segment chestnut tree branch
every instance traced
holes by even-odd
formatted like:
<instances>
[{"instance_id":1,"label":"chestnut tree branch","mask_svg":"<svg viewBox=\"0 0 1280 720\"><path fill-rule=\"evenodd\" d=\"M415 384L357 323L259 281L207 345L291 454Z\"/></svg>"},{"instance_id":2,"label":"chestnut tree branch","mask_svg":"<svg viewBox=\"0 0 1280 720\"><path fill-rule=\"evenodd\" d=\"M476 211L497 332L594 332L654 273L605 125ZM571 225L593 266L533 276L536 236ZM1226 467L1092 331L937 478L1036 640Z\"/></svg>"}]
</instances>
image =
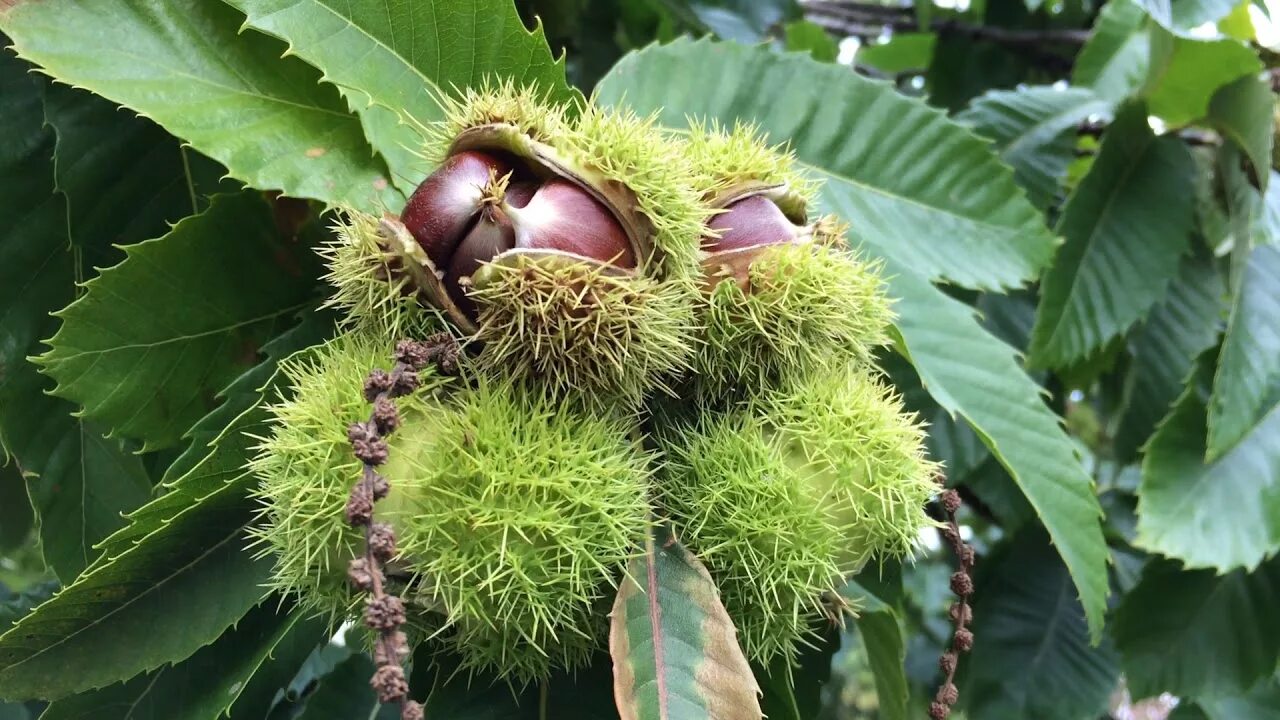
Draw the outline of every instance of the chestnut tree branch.
<instances>
[{"instance_id":1,"label":"chestnut tree branch","mask_svg":"<svg viewBox=\"0 0 1280 720\"><path fill-rule=\"evenodd\" d=\"M1083 29L1016 29L968 23L953 19L938 19L930 22L926 29L944 37L964 37L998 44L1027 57L1034 62L1049 69L1063 71L1070 69L1072 62L1070 57L1048 50L1045 46L1059 46L1073 53L1090 37L1090 31ZM886 6L837 0L801 0L800 4L808 19L834 34L867 38L878 37L887 30L895 32L919 32L921 28L911 7Z\"/></svg>"}]
</instances>

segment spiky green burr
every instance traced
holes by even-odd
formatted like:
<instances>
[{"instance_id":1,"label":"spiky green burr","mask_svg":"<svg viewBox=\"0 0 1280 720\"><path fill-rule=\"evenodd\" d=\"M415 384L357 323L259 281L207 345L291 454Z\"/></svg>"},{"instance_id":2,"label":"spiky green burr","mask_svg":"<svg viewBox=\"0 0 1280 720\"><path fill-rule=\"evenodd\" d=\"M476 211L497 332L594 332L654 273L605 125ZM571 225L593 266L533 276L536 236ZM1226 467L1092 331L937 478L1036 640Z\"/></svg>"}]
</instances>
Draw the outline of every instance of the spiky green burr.
<instances>
[{"instance_id":1,"label":"spiky green burr","mask_svg":"<svg viewBox=\"0 0 1280 720\"><path fill-rule=\"evenodd\" d=\"M399 400L402 425L388 440L389 460L379 471L390 480L391 494L377 505L377 518L394 526L400 551L391 565L418 626L442 628L438 634L469 669L493 671L520 684L581 663L600 642L595 606L607 597L648 528L648 492L653 457L633 444L631 421L618 416L589 414L513 383L491 380L466 368L460 378L446 379L424 370L421 389ZM357 330L282 365L293 392L272 407L272 432L261 444L251 467L259 478L260 521L253 533L262 553L275 559L272 586L335 620L352 613L360 597L346 587L346 563L362 551L363 538L344 522L344 506L362 468L351 452L344 428L369 414L362 384L370 369L386 365L390 346L384 335Z\"/></svg>"},{"instance_id":2,"label":"spiky green burr","mask_svg":"<svg viewBox=\"0 0 1280 720\"><path fill-rule=\"evenodd\" d=\"M711 397L722 397L733 392L776 387L830 363L869 359L873 349L887 341L887 328L892 316L877 263L865 262L847 247L844 224L831 217L809 219L818 186L796 170L793 157L779 148L769 147L753 127L740 125L728 130L715 126L695 125L687 141L691 160L700 173L700 187L706 201L720 213L703 235L703 292L698 314L705 330L694 363L700 391ZM772 214L748 211L743 203L762 203Z\"/></svg>"},{"instance_id":3,"label":"spiky green burr","mask_svg":"<svg viewBox=\"0 0 1280 720\"><path fill-rule=\"evenodd\" d=\"M522 684L545 676L553 669L578 666L600 642L593 616L597 603L607 598L648 527L647 491L652 457L632 444L629 420L585 414L514 384L476 379L476 387L452 394L440 410L400 429L386 472L391 479L412 478L416 492L404 502L411 520L404 524L399 543L411 570L429 582L422 589L423 601L444 610L448 627L444 636L467 668L491 670Z\"/></svg>"},{"instance_id":4,"label":"spiky green burr","mask_svg":"<svg viewBox=\"0 0 1280 720\"><path fill-rule=\"evenodd\" d=\"M661 493L662 504L683 530L682 540L704 560L717 581L748 658L767 664L779 657L791 657L824 614L823 595L840 590L844 578L870 561L909 555L919 530L932 524L923 507L935 491L935 465L925 458L923 429L902 408L898 399L865 370L851 363L789 387L765 392L745 405L721 414L710 414L665 436L663 448L669 458Z\"/></svg>"},{"instance_id":5,"label":"spiky green burr","mask_svg":"<svg viewBox=\"0 0 1280 720\"><path fill-rule=\"evenodd\" d=\"M568 181L605 207L626 239L625 262L613 254L540 247L537 231L521 237L520 222L550 221L547 213L504 203L502 182L494 182L489 202L496 217L495 238L509 215L516 228L516 247L496 253L461 286L468 302L475 304L474 318L461 311L449 314L476 337L480 366L556 397L570 397L598 405L633 404L686 369L695 344L699 238L709 212L696 189L693 173L679 149L650 119L625 111L606 110L584 101L568 108L547 106L534 92L504 84L470 92L445 104L446 119L426 132L424 156L442 160L470 152L490 153L512 171L515 185ZM590 226L576 229L590 247ZM538 205L537 190L529 206ZM557 245L576 245L561 238Z\"/></svg>"},{"instance_id":6,"label":"spiky green burr","mask_svg":"<svg viewBox=\"0 0 1280 720\"><path fill-rule=\"evenodd\" d=\"M344 520L344 509L352 486L361 476L362 464L353 454L345 430L350 423L366 421L370 407L363 394L364 380L372 369L389 365L392 341L377 332L355 331L281 362L280 371L287 381L288 393L268 408L271 416L270 433L261 439L249 469L260 479L254 493L260 504L259 519L250 532L261 555L275 560L270 585L308 608L336 620L350 614L361 598L347 587L346 570L349 559L363 553L364 537ZM409 423L437 411L436 392L450 382L428 370L420 374L420 389L398 400L402 417ZM378 520L390 523L400 533L412 519L406 515L406 499L415 493L412 478L392 478L390 495L378 504Z\"/></svg>"}]
</instances>

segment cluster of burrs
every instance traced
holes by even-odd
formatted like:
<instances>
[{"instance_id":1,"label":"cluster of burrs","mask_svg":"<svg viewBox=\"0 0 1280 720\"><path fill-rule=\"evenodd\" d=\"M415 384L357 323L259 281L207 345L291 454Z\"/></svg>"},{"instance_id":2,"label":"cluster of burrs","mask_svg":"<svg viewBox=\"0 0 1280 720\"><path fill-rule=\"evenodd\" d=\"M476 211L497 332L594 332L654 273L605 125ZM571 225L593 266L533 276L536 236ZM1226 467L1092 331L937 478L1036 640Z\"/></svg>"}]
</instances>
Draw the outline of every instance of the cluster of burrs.
<instances>
[{"instance_id":1,"label":"cluster of burrs","mask_svg":"<svg viewBox=\"0 0 1280 720\"><path fill-rule=\"evenodd\" d=\"M534 89L501 84L467 91L445 102L443 121L425 128L420 153L432 166L399 214L346 208L327 257L343 324L333 341L281 364L293 391L273 407L274 427L254 461L264 521L253 534L276 559L273 586L338 619L354 609L350 587L329 560L357 553L361 538L341 517L354 472L341 427L358 419L350 441L397 486L377 514L397 534L396 575L408 578L408 623L433 627L427 649L457 669L526 685L589 663L602 642L600 612L658 516L673 523L714 579L745 655L760 666L794 661L829 611L828 599L867 565L910 555L922 529L934 526L924 507L939 491L923 428L875 366L893 315L878 263L860 258L841 219L819 213L818 184L791 157L750 126L693 125L686 133L669 133L649 118L583 101L556 104ZM358 385L396 337L423 337L446 327L464 346L459 381L425 368L394 416L387 403L398 387L396 372L371 377L372 419ZM353 502L371 506L379 487L369 478Z\"/></svg>"},{"instance_id":2,"label":"cluster of burrs","mask_svg":"<svg viewBox=\"0 0 1280 720\"><path fill-rule=\"evenodd\" d=\"M422 720L424 713L421 705L410 699L403 663L409 654L408 640L401 627L406 621L404 599L386 592L383 568L396 556L396 536L391 524L374 521L374 504L388 495L391 489L387 478L377 472L377 467L386 463L389 453L386 438L400 426L400 416L392 399L410 394L419 387L418 372L434 363L441 375L456 372L459 349L451 336L441 332L425 341L401 340L395 350L396 363L390 373L374 368L364 382L364 396L373 408L369 420L350 424L346 432L354 453L362 464L362 478L352 487L345 510L346 521L352 526L363 530L365 543L364 555L350 560L348 577L353 586L368 594L363 618L367 627L378 635L374 645L375 672L370 682L382 703L399 703L402 720Z\"/></svg>"}]
</instances>

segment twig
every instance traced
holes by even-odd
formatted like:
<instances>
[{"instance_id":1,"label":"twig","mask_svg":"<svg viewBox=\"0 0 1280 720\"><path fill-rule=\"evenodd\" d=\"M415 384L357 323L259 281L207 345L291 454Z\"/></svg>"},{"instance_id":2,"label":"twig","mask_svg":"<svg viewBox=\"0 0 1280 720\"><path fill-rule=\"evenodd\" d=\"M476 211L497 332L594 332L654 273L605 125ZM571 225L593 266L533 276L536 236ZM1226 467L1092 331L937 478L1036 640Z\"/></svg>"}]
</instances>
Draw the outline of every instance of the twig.
<instances>
[{"instance_id":1,"label":"twig","mask_svg":"<svg viewBox=\"0 0 1280 720\"><path fill-rule=\"evenodd\" d=\"M1045 45L1080 47L1088 40L1091 31L1079 29L1013 29L994 26L968 23L952 19L937 19L928 23L926 29L943 36L963 37L995 43L1020 53L1049 69L1062 70L1070 69L1072 63L1069 58L1046 50ZM808 19L834 34L867 38L880 36L886 30L897 32L916 32L922 30L911 7L896 7L825 0L802 0L801 5Z\"/></svg>"},{"instance_id":2,"label":"twig","mask_svg":"<svg viewBox=\"0 0 1280 720\"><path fill-rule=\"evenodd\" d=\"M939 665L945 677L930 706L929 717L933 720L945 720L958 699L958 690L954 683L959 654L970 651L974 640L972 631L967 628L973 617L970 602L973 591L971 572L975 561L974 551L961 537L955 514L962 502L959 493L952 488L943 492L940 499L947 519L941 533L958 559L958 570L951 575L950 586L959 599L949 610L950 617L955 626L951 647L940 656Z\"/></svg>"},{"instance_id":3,"label":"twig","mask_svg":"<svg viewBox=\"0 0 1280 720\"><path fill-rule=\"evenodd\" d=\"M377 473L376 467L387 462L389 452L385 438L399 427L401 420L392 399L412 393L419 385L418 373L433 362L443 375L456 371L459 349L452 337L441 332L423 342L402 339L396 346L396 363L390 373L375 368L365 380L364 396L374 406L367 422L348 425L348 437L355 455L362 463L362 477L352 488L345 510L346 521L351 525L363 529L365 542L364 554L350 561L347 577L354 587L369 593L364 614L365 625L378 634L374 647L375 672L370 682L381 703L399 703L402 720L424 720L423 706L409 698L409 689L403 666L409 652L406 635L399 629L406 620L404 599L385 593L382 567L396 555L396 538L391 524L374 522L374 503L388 495L390 487L386 478Z\"/></svg>"},{"instance_id":4,"label":"twig","mask_svg":"<svg viewBox=\"0 0 1280 720\"><path fill-rule=\"evenodd\" d=\"M1185 128L1170 134L1191 146L1215 147L1221 144L1221 140L1216 134L1209 131L1198 130L1190 128ZM1100 122L1090 122L1086 121L1077 126L1077 134L1094 137L1102 137L1107 129L1107 124Z\"/></svg>"}]
</instances>

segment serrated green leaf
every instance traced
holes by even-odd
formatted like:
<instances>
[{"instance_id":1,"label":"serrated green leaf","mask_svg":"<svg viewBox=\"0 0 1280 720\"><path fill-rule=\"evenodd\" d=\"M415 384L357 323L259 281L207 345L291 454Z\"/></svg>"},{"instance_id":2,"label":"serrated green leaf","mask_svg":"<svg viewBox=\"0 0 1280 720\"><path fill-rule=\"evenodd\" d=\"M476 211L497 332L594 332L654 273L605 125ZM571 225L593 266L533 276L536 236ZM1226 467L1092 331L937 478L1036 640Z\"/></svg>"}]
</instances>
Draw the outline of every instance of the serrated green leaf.
<instances>
[{"instance_id":1,"label":"serrated green leaf","mask_svg":"<svg viewBox=\"0 0 1280 720\"><path fill-rule=\"evenodd\" d=\"M1212 568L1224 573L1236 568L1253 568L1280 549L1280 442L1280 404L1274 403L1238 443L1211 461L1205 462L1208 368L1201 367L1146 447L1139 490L1137 547L1184 561L1191 568Z\"/></svg>"},{"instance_id":2,"label":"serrated green leaf","mask_svg":"<svg viewBox=\"0 0 1280 720\"><path fill-rule=\"evenodd\" d=\"M1069 574L1040 528L1032 526L1013 536L983 561L975 593L973 633L976 639L972 655L963 663L966 670L960 696L970 716L977 718L1035 718L1039 720L1077 720L1096 717L1103 712L1119 677L1118 655L1106 637L1099 647L1091 647L1085 615L1073 591Z\"/></svg>"},{"instance_id":3,"label":"serrated green leaf","mask_svg":"<svg viewBox=\"0 0 1280 720\"><path fill-rule=\"evenodd\" d=\"M187 449L167 467L161 484L169 488L217 451L216 442L239 425L238 421L257 408L264 398L264 388L276 386L278 362L283 358L326 340L333 330L335 318L329 311L304 310L298 324L261 346L262 361L239 376L218 394L221 404L194 424L185 437L189 442Z\"/></svg>"},{"instance_id":4,"label":"serrated green leaf","mask_svg":"<svg viewBox=\"0 0 1280 720\"><path fill-rule=\"evenodd\" d=\"M320 74L301 60L281 57L284 46L260 34L237 32L242 18L224 3L191 0L157 3L138 0L98 3L53 0L6 5L0 12L0 27L10 36L18 53L60 80L95 92L146 116L227 167L231 175L254 187L281 190L287 195L366 207L401 203L400 195L388 185L389 172L364 138L358 117L349 113L335 88L319 83Z\"/></svg>"},{"instance_id":5,"label":"serrated green leaf","mask_svg":"<svg viewBox=\"0 0 1280 720\"><path fill-rule=\"evenodd\" d=\"M1121 111L1107 131L1099 154L1091 169L1068 200L1057 228L1066 240L1041 282L1041 298L1030 350L1031 363L1044 367L1064 367L1087 357L1137 322L1163 295L1177 271L1180 256L1188 250L1193 224L1192 205L1194 162L1184 143L1174 138L1156 138L1148 126L1143 106L1134 104Z\"/></svg>"},{"instance_id":6,"label":"serrated green leaf","mask_svg":"<svg viewBox=\"0 0 1280 720\"><path fill-rule=\"evenodd\" d=\"M307 620L302 612L284 607L278 599L268 599L249 613L233 628L183 662L140 675L130 680L56 701L41 716L42 720L83 720L107 717L117 720L215 720L230 711L235 718L247 707L255 710L242 716L262 718L268 710L276 694L315 646L323 632L323 623L315 619ZM275 665L289 669L282 679ZM271 682L260 682L268 676Z\"/></svg>"},{"instance_id":7,"label":"serrated green leaf","mask_svg":"<svg viewBox=\"0 0 1280 720\"><path fill-rule=\"evenodd\" d=\"M1251 234L1255 243L1270 245L1280 245L1280 173L1272 169L1268 174L1270 175L1265 195L1261 200L1261 206Z\"/></svg>"},{"instance_id":8,"label":"serrated green leaf","mask_svg":"<svg viewBox=\"0 0 1280 720\"><path fill-rule=\"evenodd\" d=\"M1253 75L1248 75L1218 89L1211 98L1208 113L1208 121L1243 151L1250 163L1257 186L1266 192L1271 173L1270 168L1272 158L1275 100L1269 82Z\"/></svg>"},{"instance_id":9,"label":"serrated green leaf","mask_svg":"<svg viewBox=\"0 0 1280 720\"><path fill-rule=\"evenodd\" d=\"M855 582L849 584L841 594L851 600L858 609L856 624L859 636L864 646L875 683L879 717L883 720L908 720L909 689L905 669L905 646L901 624L895 609L871 592Z\"/></svg>"},{"instance_id":10,"label":"serrated green leaf","mask_svg":"<svg viewBox=\"0 0 1280 720\"><path fill-rule=\"evenodd\" d=\"M309 317L296 327L264 346L265 360L232 383L223 394L228 400L199 423L197 429L208 422L208 431L201 430L193 440L193 446L171 466L173 472L166 475L164 486L168 491L128 515L129 523L101 543L104 558L112 558L127 551L150 535L164 529L172 518L188 511L201 512L194 508L207 497L233 490L245 497L254 479L245 469L257 436L265 435L269 416L264 407L264 399L279 388L282 378L278 370L279 362L286 357L303 352L328 334L331 328L330 318L323 315ZM199 445L200 438L207 438L205 445Z\"/></svg>"},{"instance_id":11,"label":"serrated green leaf","mask_svg":"<svg viewBox=\"0 0 1280 720\"><path fill-rule=\"evenodd\" d=\"M975 100L969 109L957 116L957 120L971 126L975 133L991 140L1003 160L1014 168L1016 180L1037 207L1046 208L1056 197L1068 166L1074 157L1077 125L1091 116L1109 116L1111 106L1086 88L1058 88L1051 86L1030 86L1013 91L993 90Z\"/></svg>"},{"instance_id":12,"label":"serrated green leaf","mask_svg":"<svg viewBox=\"0 0 1280 720\"><path fill-rule=\"evenodd\" d=\"M1112 635L1123 656L1123 668L1134 697L1147 697L1164 691L1199 698L1239 694L1275 671L1280 652L1280 620L1274 611L1280 604L1280 560L1273 559L1247 575L1243 570L1220 576L1211 570L1187 571L1171 560L1157 560L1148 564L1138 585L1125 596L1115 616Z\"/></svg>"},{"instance_id":13,"label":"serrated green leaf","mask_svg":"<svg viewBox=\"0 0 1280 720\"><path fill-rule=\"evenodd\" d=\"M356 718L367 718L371 720L391 720L399 717L399 709L394 705L379 706L376 695L368 683L376 668L365 654L355 654L345 660L319 681L319 686L307 701L304 709L296 720L348 720ZM461 720L472 720L471 716L448 715L438 716ZM474 720L481 720L481 716L475 716Z\"/></svg>"},{"instance_id":14,"label":"serrated green leaf","mask_svg":"<svg viewBox=\"0 0 1280 720\"><path fill-rule=\"evenodd\" d=\"M651 47L623 58L598 86L600 103L629 105L642 114L657 111L659 122L675 128L686 127L687 116L716 119L725 124L740 120L756 122L774 142L788 142L800 160L825 181L823 205L853 223L853 234L876 252L931 278L943 278L971 288L1011 287L1036 276L1052 255L1055 239L986 144L923 102L900 95L891 84L869 80L838 66L818 63L802 56L725 43L679 40L667 45Z\"/></svg>"},{"instance_id":15,"label":"serrated green leaf","mask_svg":"<svg viewBox=\"0 0 1280 720\"><path fill-rule=\"evenodd\" d=\"M1186 34L1195 31L1200 25L1217 22L1231 13L1239 0L1136 0L1157 23L1175 33Z\"/></svg>"},{"instance_id":16,"label":"serrated green leaf","mask_svg":"<svg viewBox=\"0 0 1280 720\"><path fill-rule=\"evenodd\" d=\"M1178 276L1170 285L1168 293L1153 309L1145 321L1129 337L1129 349L1132 359L1125 382L1113 445L1116 455L1123 460L1132 460L1181 392L1198 356L1216 343L1221 328L1225 286L1212 258L1188 256L1181 263Z\"/></svg>"},{"instance_id":17,"label":"serrated green leaf","mask_svg":"<svg viewBox=\"0 0 1280 720\"><path fill-rule=\"evenodd\" d=\"M696 717L760 718L759 687L738 644L733 623L721 603L717 590L706 568L663 527L646 537L645 553L631 562L612 609L609 646L614 665L614 688L622 720L671 720Z\"/></svg>"},{"instance_id":18,"label":"serrated green leaf","mask_svg":"<svg viewBox=\"0 0 1280 720\"><path fill-rule=\"evenodd\" d=\"M1117 105L1140 88L1147 77L1151 51L1151 32L1147 25L1147 16L1141 7L1131 0L1113 0L1104 4L1094 27L1093 33L1075 60L1071 81L1073 85L1089 87L1100 97Z\"/></svg>"},{"instance_id":19,"label":"serrated green leaf","mask_svg":"<svg viewBox=\"0 0 1280 720\"><path fill-rule=\"evenodd\" d=\"M155 530L117 554L109 551L81 577L0 637L0 697L38 697L52 699L106 686L185 658L212 641L262 599L271 562L254 559L246 549L245 529L254 517L245 482L229 483L195 503L188 495L175 516L166 517ZM171 503L176 490L155 502Z\"/></svg>"},{"instance_id":20,"label":"serrated green leaf","mask_svg":"<svg viewBox=\"0 0 1280 720\"><path fill-rule=\"evenodd\" d=\"M164 237L125 248L125 259L86 284L84 296L58 314L63 323L38 361L57 384L54 394L84 405L84 417L109 427L115 435L142 440L147 451L175 445L193 423L212 409L214 394L256 360L260 346L311 301L319 267L307 246L278 237L270 205L256 192L248 191L234 195L218 195L206 212L182 220Z\"/></svg>"},{"instance_id":21,"label":"serrated green leaf","mask_svg":"<svg viewBox=\"0 0 1280 720\"><path fill-rule=\"evenodd\" d=\"M1047 526L1080 592L1095 638L1100 635L1107 592L1106 555L1092 483L1056 417L1039 399L1040 391L1017 364L1014 351L981 329L968 307L935 289L924 276L941 274L958 282L1015 278L1036 271L1054 242L1001 165L981 142L917 102L901 97L889 86L802 58L725 44L679 41L629 55L602 81L599 91L602 103L626 103L642 113L660 111L659 120L683 128L687 113L731 123L737 120L756 121L775 142L786 142L827 181L822 210L845 216L866 251L886 258L903 347L935 399L948 411L963 416L991 447ZM962 215L985 205L990 213L982 223ZM1021 241L1012 241L1006 231L1024 233ZM794 83L796 75L813 78L813 82ZM999 235L996 246L985 244Z\"/></svg>"},{"instance_id":22,"label":"serrated green leaf","mask_svg":"<svg viewBox=\"0 0 1280 720\"><path fill-rule=\"evenodd\" d=\"M66 197L55 192L53 171L54 135L44 124L43 83L29 73L29 67L5 50L0 51L0 126L5 128L6 140L0 153L0 308L0 403L0 442L29 480L29 494L36 513L45 561L66 581L76 576L94 557L93 545L122 524L120 513L141 504L149 491L149 481L138 458L102 438L100 429L70 416L75 407L46 395L52 384L25 359L39 350L39 340L51 334L56 323L48 314L73 299L76 281L104 256L106 243L117 238L90 237L85 245L71 245L68 237ZM97 102L81 92L84 101Z\"/></svg>"},{"instance_id":23,"label":"serrated green leaf","mask_svg":"<svg viewBox=\"0 0 1280 720\"><path fill-rule=\"evenodd\" d=\"M1100 639L1108 592L1106 571L1107 552L1100 525L1101 512L1092 484L1059 420L1041 400L1041 390L1020 368L1013 349L997 340L980 327L970 307L942 293L906 269L890 267L890 294L897 298L898 328L904 350L915 366L927 390L942 407L964 418L979 434L1039 516L1068 569L1085 610L1094 641Z\"/></svg>"},{"instance_id":24,"label":"serrated green leaf","mask_svg":"<svg viewBox=\"0 0 1280 720\"><path fill-rule=\"evenodd\" d=\"M422 140L413 126L400 122L402 117L425 123L443 119L437 95L480 85L484 80L510 79L520 84L535 84L553 100L566 100L574 94L565 82L564 59L553 58L541 28L526 30L511 1L486 0L464 3L429 0L409 2L313 0L229 0L248 16L247 25L287 41L293 54L315 66L346 95L353 110L359 114L371 142L388 161L396 184L409 195L430 168L414 154Z\"/></svg>"},{"instance_id":25,"label":"serrated green leaf","mask_svg":"<svg viewBox=\"0 0 1280 720\"><path fill-rule=\"evenodd\" d=\"M1258 245L1248 255L1233 303L1209 405L1206 457L1211 461L1225 454L1259 425L1268 413L1275 414L1275 407L1280 400L1280 245Z\"/></svg>"},{"instance_id":26,"label":"serrated green leaf","mask_svg":"<svg viewBox=\"0 0 1280 720\"><path fill-rule=\"evenodd\" d=\"M346 632L342 632L316 647L297 669L292 678L286 683L281 700L269 715L269 718L286 717L293 718L305 700L323 678L354 653L353 649L345 643Z\"/></svg>"},{"instance_id":27,"label":"serrated green leaf","mask_svg":"<svg viewBox=\"0 0 1280 720\"><path fill-rule=\"evenodd\" d=\"M65 85L45 82L44 95L44 117L56 136L54 171L56 190L66 198L68 234L73 244L102 247L147 239L162 234L181 218L208 206L208 196L217 191L224 169L211 160L182 147L180 141L149 120L137 116L100 97Z\"/></svg>"},{"instance_id":28,"label":"serrated green leaf","mask_svg":"<svg viewBox=\"0 0 1280 720\"><path fill-rule=\"evenodd\" d=\"M1203 118L1208 114L1211 97L1222 87L1243 76L1259 72L1262 68L1262 63L1257 54L1244 44L1235 40L1202 41L1170 36L1158 31L1153 34L1152 63L1148 80L1144 89L1151 114L1158 116L1171 126L1181 126Z\"/></svg>"}]
</instances>

